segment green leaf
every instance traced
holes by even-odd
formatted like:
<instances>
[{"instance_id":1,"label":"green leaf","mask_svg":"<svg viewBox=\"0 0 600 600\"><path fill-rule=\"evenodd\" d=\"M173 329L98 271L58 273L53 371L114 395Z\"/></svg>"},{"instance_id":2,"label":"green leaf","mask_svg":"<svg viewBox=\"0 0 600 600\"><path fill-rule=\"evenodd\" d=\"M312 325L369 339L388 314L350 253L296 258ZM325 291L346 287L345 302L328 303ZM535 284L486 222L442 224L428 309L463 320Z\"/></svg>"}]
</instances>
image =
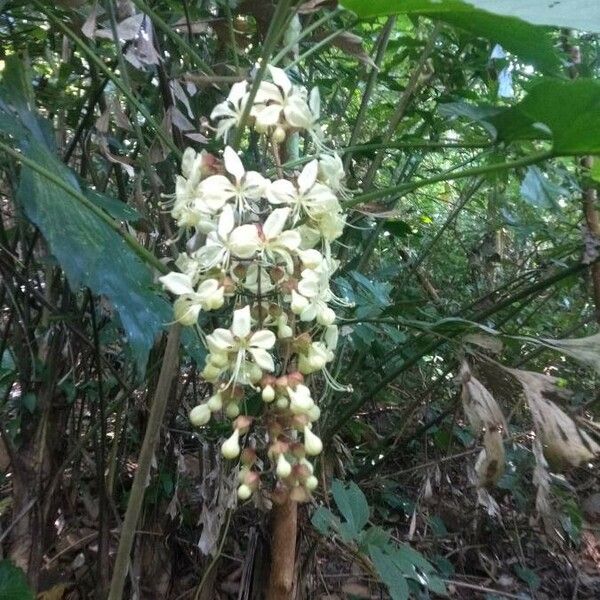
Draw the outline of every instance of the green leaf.
<instances>
[{"instance_id":1,"label":"green leaf","mask_svg":"<svg viewBox=\"0 0 600 600\"><path fill-rule=\"evenodd\" d=\"M377 546L369 546L369 554L377 572L383 582L387 587L392 600L407 600L409 596L409 588L403 573L396 564L382 549Z\"/></svg>"},{"instance_id":2,"label":"green leaf","mask_svg":"<svg viewBox=\"0 0 600 600\"><path fill-rule=\"evenodd\" d=\"M340 524L339 520L330 510L322 506L316 509L311 518L311 523L319 533L325 536L331 534L332 530L337 530Z\"/></svg>"},{"instance_id":3,"label":"green leaf","mask_svg":"<svg viewBox=\"0 0 600 600\"><path fill-rule=\"evenodd\" d=\"M558 199L562 195L564 196L567 192L565 189L551 182L545 174L536 166L532 166L527 168L527 172L520 189L521 194L528 202L534 206L544 208L556 208Z\"/></svg>"},{"instance_id":4,"label":"green leaf","mask_svg":"<svg viewBox=\"0 0 600 600\"><path fill-rule=\"evenodd\" d=\"M583 31L600 32L600 14L596 0L559 0L552 2L545 0L471 0L467 3L454 0L372 0L368 2L361 0L344 0L343 4L361 16L374 16L390 14L394 12L411 12L415 10L435 10L441 12L448 10L455 10L466 11L474 7L492 13L509 17L514 17L535 25L544 25L565 28L579 29Z\"/></svg>"},{"instance_id":5,"label":"green leaf","mask_svg":"<svg viewBox=\"0 0 600 600\"><path fill-rule=\"evenodd\" d=\"M368 521L369 515L369 507L366 498L358 486L352 481L346 488L340 480L334 480L332 486L332 493L338 509L347 522L350 530L355 536L361 531Z\"/></svg>"},{"instance_id":6,"label":"green leaf","mask_svg":"<svg viewBox=\"0 0 600 600\"><path fill-rule=\"evenodd\" d=\"M394 14L419 14L443 21L478 37L482 37L500 44L507 50L519 56L546 73L559 74L562 66L550 32L547 28L528 23L512 16L501 16L487 11L492 9L486 5L487 10L482 10L459 0L374 0L367 2L363 0L344 0L343 5L361 17L370 17ZM472 2L479 6L481 2Z\"/></svg>"},{"instance_id":7,"label":"green leaf","mask_svg":"<svg viewBox=\"0 0 600 600\"><path fill-rule=\"evenodd\" d=\"M17 196L27 216L40 230L65 273L72 288L76 290L82 286L88 287L96 294L106 296L116 309L136 361L139 374L144 371L149 352L157 335L172 318L170 305L152 289L153 285L152 272L131 249L122 238L95 215L70 196L27 167L23 166ZM58 173L76 189L77 185L70 171L37 142L32 139L24 150L24 155L54 173Z\"/></svg>"},{"instance_id":8,"label":"green leaf","mask_svg":"<svg viewBox=\"0 0 600 600\"><path fill-rule=\"evenodd\" d=\"M514 570L518 577L532 588L530 589L535 590L539 588L541 581L539 576L535 572L530 569L519 565L515 565Z\"/></svg>"},{"instance_id":9,"label":"green leaf","mask_svg":"<svg viewBox=\"0 0 600 600\"><path fill-rule=\"evenodd\" d=\"M499 140L510 142L519 140L546 139L552 140L554 152L561 155L596 154L600 153L600 81L588 79L580 79L573 81L548 80L541 81L533 86L526 97L518 104L490 118L497 131Z\"/></svg>"},{"instance_id":10,"label":"green leaf","mask_svg":"<svg viewBox=\"0 0 600 600\"><path fill-rule=\"evenodd\" d=\"M33 600L34 596L28 585L24 574L22 570L16 567L9 560L2 560L0 563L0 598L3 600Z\"/></svg>"},{"instance_id":11,"label":"green leaf","mask_svg":"<svg viewBox=\"0 0 600 600\"><path fill-rule=\"evenodd\" d=\"M84 286L88 287L96 294L106 296L116 310L140 374L144 371L149 352L157 335L172 318L172 310L167 301L155 291L152 272L127 244L119 234L83 205L54 184L24 165L21 170L17 197L26 215L40 230L74 290ZM19 146L25 156L50 172L59 176L74 189L104 203L103 208L109 212L116 210L108 198L92 190L82 190L74 173L57 158L54 151L53 136L47 122L29 109L32 103L20 62L13 56L7 63L0 88L0 132L13 137L12 142ZM133 216L132 212L125 210L119 217Z\"/></svg>"}]
</instances>

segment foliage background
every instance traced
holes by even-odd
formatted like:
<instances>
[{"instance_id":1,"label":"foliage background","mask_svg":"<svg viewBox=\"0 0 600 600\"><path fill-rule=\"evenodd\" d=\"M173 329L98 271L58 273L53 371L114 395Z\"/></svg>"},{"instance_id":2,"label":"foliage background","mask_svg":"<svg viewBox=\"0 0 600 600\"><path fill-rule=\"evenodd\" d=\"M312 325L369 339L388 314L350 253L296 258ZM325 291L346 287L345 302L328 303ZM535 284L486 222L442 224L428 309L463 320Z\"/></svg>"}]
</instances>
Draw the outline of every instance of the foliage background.
<instances>
[{"instance_id":1,"label":"foliage background","mask_svg":"<svg viewBox=\"0 0 600 600\"><path fill-rule=\"evenodd\" d=\"M325 125L347 167L355 211L339 253L344 262L335 285L357 302L345 316L337 378L353 385L354 394L326 398L322 432L329 446L320 466L324 488L302 512L298 597L332 594L360 597L381 590L395 598L442 593L467 598L512 594L589 598L597 596L598 542L588 528L591 513L582 509L598 490L594 472L585 465L552 478L553 527L537 519L530 418L521 392L495 364L558 375L574 393L564 408L577 419L598 417L595 371L535 340L583 337L596 333L600 295L596 194L600 173L591 156L600 152L599 9L586 0L563 0L550 9L543 2L513 3L410 0L401 4L386 0L286 4L299 11L304 33L297 55L286 53L285 22L274 26L271 2L35 2L0 2L0 125L2 226L0 230L1 481L2 555L26 572L30 589L71 598L106 597L120 530L163 361L170 306L155 278L176 251L170 219L162 210L163 195L171 193L181 151L188 145L218 151L207 116L234 80L245 77L270 47L304 85L320 87ZM185 416L210 390L197 374L204 352L193 331L183 333L179 370L166 395L166 411L134 545L128 591L131 597L258 597L267 570L268 530L261 507L243 506L232 512L231 475L212 445L226 429L218 425L193 433ZM491 491L500 512L488 516L469 473L482 442L463 419L457 374L465 356L508 416L506 472ZM253 138L244 141L244 160L260 170L260 153ZM3 562L0 580L25 585L9 562ZM342 530L354 505L362 516Z\"/></svg>"}]
</instances>

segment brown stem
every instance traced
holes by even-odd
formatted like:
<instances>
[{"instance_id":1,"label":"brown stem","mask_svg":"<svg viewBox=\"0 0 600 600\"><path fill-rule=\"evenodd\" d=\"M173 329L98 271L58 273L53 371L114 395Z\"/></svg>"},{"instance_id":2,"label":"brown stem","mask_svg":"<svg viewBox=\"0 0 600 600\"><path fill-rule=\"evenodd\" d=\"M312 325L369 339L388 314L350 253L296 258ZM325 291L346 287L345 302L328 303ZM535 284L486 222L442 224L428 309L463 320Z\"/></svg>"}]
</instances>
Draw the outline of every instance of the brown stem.
<instances>
[{"instance_id":1,"label":"brown stem","mask_svg":"<svg viewBox=\"0 0 600 600\"><path fill-rule=\"evenodd\" d=\"M138 461L138 467L134 477L118 547L109 593L108 600L121 600L129 563L129 558L142 505L145 490L150 472L152 461L159 439L160 428L162 423L173 379L177 371L179 355L179 344L181 329L179 324L174 324L169 331L161 369L150 412L147 426Z\"/></svg>"},{"instance_id":2,"label":"brown stem","mask_svg":"<svg viewBox=\"0 0 600 600\"><path fill-rule=\"evenodd\" d=\"M291 600L294 586L297 527L297 502L288 498L283 505L274 505L271 515L271 566L266 600Z\"/></svg>"}]
</instances>

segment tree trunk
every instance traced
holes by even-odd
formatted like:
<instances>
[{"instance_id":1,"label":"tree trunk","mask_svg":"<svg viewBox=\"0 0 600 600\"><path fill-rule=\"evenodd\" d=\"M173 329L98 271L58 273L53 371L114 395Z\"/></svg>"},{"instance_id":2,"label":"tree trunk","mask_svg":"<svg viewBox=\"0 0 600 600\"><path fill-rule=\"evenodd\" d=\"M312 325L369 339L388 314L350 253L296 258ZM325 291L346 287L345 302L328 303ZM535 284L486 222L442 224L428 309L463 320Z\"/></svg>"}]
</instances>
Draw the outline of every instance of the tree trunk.
<instances>
[{"instance_id":1,"label":"tree trunk","mask_svg":"<svg viewBox=\"0 0 600 600\"><path fill-rule=\"evenodd\" d=\"M266 600L291 600L294 586L295 563L296 555L297 520L297 503L288 498L284 504L273 506L271 518L271 565Z\"/></svg>"}]
</instances>

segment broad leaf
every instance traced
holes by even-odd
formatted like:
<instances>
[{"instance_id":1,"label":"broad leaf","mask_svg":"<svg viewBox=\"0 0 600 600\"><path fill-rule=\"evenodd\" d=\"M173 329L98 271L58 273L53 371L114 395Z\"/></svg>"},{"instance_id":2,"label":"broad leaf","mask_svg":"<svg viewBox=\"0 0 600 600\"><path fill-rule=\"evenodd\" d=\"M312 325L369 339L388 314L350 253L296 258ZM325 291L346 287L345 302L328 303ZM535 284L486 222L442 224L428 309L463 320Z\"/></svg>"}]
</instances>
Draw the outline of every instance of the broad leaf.
<instances>
[{"instance_id":1,"label":"broad leaf","mask_svg":"<svg viewBox=\"0 0 600 600\"><path fill-rule=\"evenodd\" d=\"M368 521L369 515L369 507L366 498L358 486L353 481L346 487L338 480L334 480L332 487L332 493L338 509L347 522L350 532L356 535L361 531Z\"/></svg>"},{"instance_id":2,"label":"broad leaf","mask_svg":"<svg viewBox=\"0 0 600 600\"><path fill-rule=\"evenodd\" d=\"M95 294L106 296L116 310L140 373L145 369L148 355L157 335L172 318L171 306L153 287L153 274L119 234L78 201L40 174L27 167L22 166L17 197L26 215L40 230L67 277L74 291L83 286L89 287ZM26 98L19 65L12 59L8 64L0 90L0 132L16 137L24 155L52 173L58 175L76 191L82 191L75 175L54 155L51 137L47 135L46 122L28 108L30 103ZM115 206L104 197L104 209L114 214ZM133 217L135 213L127 210L120 215ZM98 193L87 190L97 202Z\"/></svg>"},{"instance_id":3,"label":"broad leaf","mask_svg":"<svg viewBox=\"0 0 600 600\"><path fill-rule=\"evenodd\" d=\"M2 560L0 563L0 598L3 600L33 600L34 596L28 585L23 571L15 566L9 560Z\"/></svg>"},{"instance_id":4,"label":"broad leaf","mask_svg":"<svg viewBox=\"0 0 600 600\"><path fill-rule=\"evenodd\" d=\"M559 197L568 193L565 189L551 182L545 174L537 166L532 166L527 169L526 175L520 187L521 194L528 202L534 206L544 208L556 208Z\"/></svg>"},{"instance_id":5,"label":"broad leaf","mask_svg":"<svg viewBox=\"0 0 600 600\"><path fill-rule=\"evenodd\" d=\"M387 587L392 600L407 600L409 596L409 589L404 574L394 561L379 546L369 546L369 554L377 572L382 581Z\"/></svg>"},{"instance_id":6,"label":"broad leaf","mask_svg":"<svg viewBox=\"0 0 600 600\"><path fill-rule=\"evenodd\" d=\"M548 139L552 141L554 151L560 155L581 154L600 154L600 81L585 79L579 79L574 81L542 80L531 88L527 96L518 104L490 118L498 133L498 138L507 142L532 139Z\"/></svg>"},{"instance_id":7,"label":"broad leaf","mask_svg":"<svg viewBox=\"0 0 600 600\"><path fill-rule=\"evenodd\" d=\"M344 0L343 4L361 16L374 16L390 14L398 12L410 12L418 10L434 10L438 12L453 11L467 11L474 7L494 14L517 18L532 24L578 29L583 31L600 32L600 13L597 0L558 0L551 2L544 0L471 0L467 2L452 0L374 0L367 2L360 0Z\"/></svg>"},{"instance_id":8,"label":"broad leaf","mask_svg":"<svg viewBox=\"0 0 600 600\"><path fill-rule=\"evenodd\" d=\"M474 7L458 0L377 0L366 2L362 0L344 0L343 5L362 17L369 17L401 13L408 14L422 14L433 19L437 19L468 32L476 36L485 38L500 44L507 50L519 56L544 72L558 74L561 69L561 62L555 49L553 40L548 29L527 23L513 16L501 16Z\"/></svg>"}]
</instances>

